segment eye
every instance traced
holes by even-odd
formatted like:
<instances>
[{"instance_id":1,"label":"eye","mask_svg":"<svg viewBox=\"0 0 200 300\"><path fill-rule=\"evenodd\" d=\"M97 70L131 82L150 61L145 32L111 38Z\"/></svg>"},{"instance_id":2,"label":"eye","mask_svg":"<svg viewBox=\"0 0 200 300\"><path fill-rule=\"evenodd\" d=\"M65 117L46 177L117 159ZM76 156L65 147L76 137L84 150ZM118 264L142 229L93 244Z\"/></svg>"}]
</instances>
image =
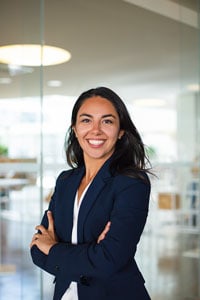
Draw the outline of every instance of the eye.
<instances>
[{"instance_id":1,"label":"eye","mask_svg":"<svg viewBox=\"0 0 200 300\"><path fill-rule=\"evenodd\" d=\"M108 124L113 124L113 120L111 119L105 119L104 118L103 123Z\"/></svg>"},{"instance_id":2,"label":"eye","mask_svg":"<svg viewBox=\"0 0 200 300\"><path fill-rule=\"evenodd\" d=\"M90 119L88 118L83 118L82 120L81 118L81 123L89 123L90 121Z\"/></svg>"}]
</instances>

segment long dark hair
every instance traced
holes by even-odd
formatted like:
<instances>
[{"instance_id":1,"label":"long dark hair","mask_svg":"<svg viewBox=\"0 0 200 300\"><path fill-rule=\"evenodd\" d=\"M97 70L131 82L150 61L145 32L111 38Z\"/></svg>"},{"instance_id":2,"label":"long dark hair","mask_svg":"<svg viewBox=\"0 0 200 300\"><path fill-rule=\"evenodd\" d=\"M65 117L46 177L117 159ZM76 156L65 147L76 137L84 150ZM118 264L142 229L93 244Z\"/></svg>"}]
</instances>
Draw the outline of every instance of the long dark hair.
<instances>
[{"instance_id":1,"label":"long dark hair","mask_svg":"<svg viewBox=\"0 0 200 300\"><path fill-rule=\"evenodd\" d=\"M105 87L98 87L82 93L76 101L72 111L71 124L66 136L65 143L65 147L67 162L72 168L84 166L83 152L74 133L73 127L76 123L77 114L80 108L85 100L94 96L99 96L106 99L112 103L116 110L118 114L120 122L120 130L124 130L124 135L116 143L115 151L112 156L112 159L110 167L112 173L116 173L126 174L130 176L137 177L141 177L141 171L148 172L150 168L147 168L147 163L150 167L149 159L146 157L144 144L138 131L133 123L131 119L128 111L124 103L118 95L110 89Z\"/></svg>"}]
</instances>

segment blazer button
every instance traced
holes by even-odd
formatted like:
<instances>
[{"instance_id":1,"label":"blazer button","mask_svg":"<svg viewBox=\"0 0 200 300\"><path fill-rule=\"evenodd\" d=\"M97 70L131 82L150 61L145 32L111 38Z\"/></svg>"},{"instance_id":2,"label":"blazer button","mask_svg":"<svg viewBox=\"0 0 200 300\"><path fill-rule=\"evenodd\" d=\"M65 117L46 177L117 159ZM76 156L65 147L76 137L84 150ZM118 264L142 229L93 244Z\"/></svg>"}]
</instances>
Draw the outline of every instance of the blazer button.
<instances>
[{"instance_id":1,"label":"blazer button","mask_svg":"<svg viewBox=\"0 0 200 300\"><path fill-rule=\"evenodd\" d=\"M89 286L90 285L87 277L83 275L81 275L80 278L80 282L82 285Z\"/></svg>"}]
</instances>

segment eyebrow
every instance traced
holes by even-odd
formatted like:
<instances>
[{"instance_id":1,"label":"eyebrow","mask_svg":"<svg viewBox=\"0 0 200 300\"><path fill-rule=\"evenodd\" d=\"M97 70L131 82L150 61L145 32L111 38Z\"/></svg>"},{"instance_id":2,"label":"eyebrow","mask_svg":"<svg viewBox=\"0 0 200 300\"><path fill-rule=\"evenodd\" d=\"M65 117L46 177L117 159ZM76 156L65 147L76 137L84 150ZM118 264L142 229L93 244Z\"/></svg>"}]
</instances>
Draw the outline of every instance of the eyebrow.
<instances>
[{"instance_id":1,"label":"eyebrow","mask_svg":"<svg viewBox=\"0 0 200 300\"><path fill-rule=\"evenodd\" d=\"M117 119L115 118L117 117L112 114L108 114L100 116L103 118L111 117ZM89 114L85 113L81 114L79 117L87 116L88 117L92 118L93 116Z\"/></svg>"}]
</instances>

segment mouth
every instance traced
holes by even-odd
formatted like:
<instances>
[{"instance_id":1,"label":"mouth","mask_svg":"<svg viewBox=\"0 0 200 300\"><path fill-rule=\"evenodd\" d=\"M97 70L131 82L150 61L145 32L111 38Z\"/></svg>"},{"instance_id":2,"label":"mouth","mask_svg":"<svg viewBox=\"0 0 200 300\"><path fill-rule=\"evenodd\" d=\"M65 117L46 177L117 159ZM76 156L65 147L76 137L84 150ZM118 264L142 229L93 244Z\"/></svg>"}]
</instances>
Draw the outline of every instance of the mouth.
<instances>
[{"instance_id":1,"label":"mouth","mask_svg":"<svg viewBox=\"0 0 200 300\"><path fill-rule=\"evenodd\" d=\"M90 145L95 146L100 146L104 144L105 140L99 140L93 139L89 139L87 140Z\"/></svg>"}]
</instances>

